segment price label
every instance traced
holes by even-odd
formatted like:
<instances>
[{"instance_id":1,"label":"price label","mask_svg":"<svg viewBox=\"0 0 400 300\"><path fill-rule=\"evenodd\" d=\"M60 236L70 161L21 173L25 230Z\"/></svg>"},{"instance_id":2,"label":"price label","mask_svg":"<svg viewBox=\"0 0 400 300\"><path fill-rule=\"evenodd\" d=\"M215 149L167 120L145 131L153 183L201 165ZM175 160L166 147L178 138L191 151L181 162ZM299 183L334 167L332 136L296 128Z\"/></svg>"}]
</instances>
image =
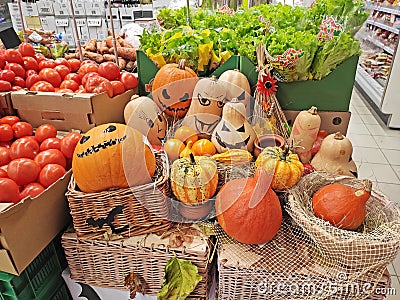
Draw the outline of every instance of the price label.
<instances>
[{"instance_id":1,"label":"price label","mask_svg":"<svg viewBox=\"0 0 400 300\"><path fill-rule=\"evenodd\" d=\"M89 27L97 27L101 26L101 19L87 19L88 28Z\"/></svg>"},{"instance_id":2,"label":"price label","mask_svg":"<svg viewBox=\"0 0 400 300\"><path fill-rule=\"evenodd\" d=\"M56 26L59 27L68 27L69 23L69 20L67 19L58 19L54 20L56 21Z\"/></svg>"}]
</instances>

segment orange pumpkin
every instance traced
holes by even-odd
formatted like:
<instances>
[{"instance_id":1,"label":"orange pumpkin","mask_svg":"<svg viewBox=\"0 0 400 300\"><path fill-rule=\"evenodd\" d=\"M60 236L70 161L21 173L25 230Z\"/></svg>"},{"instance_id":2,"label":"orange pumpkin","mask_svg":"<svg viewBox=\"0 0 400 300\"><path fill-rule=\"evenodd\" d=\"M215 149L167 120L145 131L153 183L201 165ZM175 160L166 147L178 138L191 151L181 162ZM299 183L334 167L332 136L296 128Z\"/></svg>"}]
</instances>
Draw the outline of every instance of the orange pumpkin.
<instances>
[{"instance_id":1,"label":"orange pumpkin","mask_svg":"<svg viewBox=\"0 0 400 300\"><path fill-rule=\"evenodd\" d=\"M210 155L214 155L216 153L216 149L213 143L210 141L206 139L200 139L194 143L191 149L196 156Z\"/></svg>"},{"instance_id":2,"label":"orange pumpkin","mask_svg":"<svg viewBox=\"0 0 400 300\"><path fill-rule=\"evenodd\" d=\"M185 66L185 60L181 59L177 64L165 64L157 73L152 84L152 96L157 105L168 115L178 118L184 117L190 107L193 91L195 86L199 80L196 73L191 69Z\"/></svg>"},{"instance_id":3,"label":"orange pumpkin","mask_svg":"<svg viewBox=\"0 0 400 300\"><path fill-rule=\"evenodd\" d=\"M139 131L122 124L110 123L95 127L83 134L74 151L72 162L72 170L77 184L81 191L88 193L103 191L112 188L126 188L151 182L151 179L155 172L156 166L155 156L148 146L143 143L142 136Z\"/></svg>"}]
</instances>

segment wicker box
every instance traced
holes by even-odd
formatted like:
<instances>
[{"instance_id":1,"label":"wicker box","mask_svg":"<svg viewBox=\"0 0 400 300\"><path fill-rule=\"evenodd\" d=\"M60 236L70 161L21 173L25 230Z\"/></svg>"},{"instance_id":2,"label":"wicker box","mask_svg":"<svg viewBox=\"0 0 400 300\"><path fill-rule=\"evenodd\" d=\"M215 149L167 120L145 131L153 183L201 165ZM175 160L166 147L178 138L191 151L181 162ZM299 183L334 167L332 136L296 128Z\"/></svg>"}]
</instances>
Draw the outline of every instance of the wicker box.
<instances>
[{"instance_id":1,"label":"wicker box","mask_svg":"<svg viewBox=\"0 0 400 300\"><path fill-rule=\"evenodd\" d=\"M193 237L192 242L183 242L182 246L173 248L169 247L170 239L152 234L148 234L115 241L89 240L78 239L75 233L65 233L62 237L62 243L67 259L73 280L90 285L121 290L128 290L124 285L125 276L132 272L140 278L140 282L143 288L142 293L152 295L157 294L162 284L165 264L174 256L188 260L197 266L199 274L202 279L188 298L195 299L208 299L209 292L212 282L212 264L208 262L212 252L212 244L210 239L199 230L195 229L198 235ZM169 231L171 233L178 232L181 228L176 228Z\"/></svg>"}]
</instances>

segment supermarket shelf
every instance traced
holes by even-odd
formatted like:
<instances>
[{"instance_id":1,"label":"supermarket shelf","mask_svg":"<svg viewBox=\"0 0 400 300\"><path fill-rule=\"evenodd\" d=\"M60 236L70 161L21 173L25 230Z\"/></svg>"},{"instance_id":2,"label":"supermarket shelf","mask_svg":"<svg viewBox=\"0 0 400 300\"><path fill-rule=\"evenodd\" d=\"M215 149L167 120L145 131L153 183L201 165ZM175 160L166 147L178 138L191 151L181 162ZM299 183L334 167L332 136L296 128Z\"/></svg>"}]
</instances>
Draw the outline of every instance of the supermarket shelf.
<instances>
[{"instance_id":1,"label":"supermarket shelf","mask_svg":"<svg viewBox=\"0 0 400 300\"><path fill-rule=\"evenodd\" d=\"M400 15L400 10L399 8L395 8L388 6L372 6L371 8L374 10L391 14Z\"/></svg>"},{"instance_id":2,"label":"supermarket shelf","mask_svg":"<svg viewBox=\"0 0 400 300\"><path fill-rule=\"evenodd\" d=\"M384 87L374 79L360 66L358 66L357 69L356 77L356 81L358 84L370 98L377 106L378 107L380 107L383 96Z\"/></svg>"},{"instance_id":3,"label":"supermarket shelf","mask_svg":"<svg viewBox=\"0 0 400 300\"><path fill-rule=\"evenodd\" d=\"M392 27L377 21L373 21L372 19L368 19L366 23L371 25L380 27L381 28L392 32L396 34L399 34L399 29Z\"/></svg>"},{"instance_id":4,"label":"supermarket shelf","mask_svg":"<svg viewBox=\"0 0 400 300\"><path fill-rule=\"evenodd\" d=\"M390 48L390 47L385 45L379 41L376 40L370 37L366 37L365 40L366 40L378 47L382 49L388 53L392 55L394 55L394 49Z\"/></svg>"}]
</instances>

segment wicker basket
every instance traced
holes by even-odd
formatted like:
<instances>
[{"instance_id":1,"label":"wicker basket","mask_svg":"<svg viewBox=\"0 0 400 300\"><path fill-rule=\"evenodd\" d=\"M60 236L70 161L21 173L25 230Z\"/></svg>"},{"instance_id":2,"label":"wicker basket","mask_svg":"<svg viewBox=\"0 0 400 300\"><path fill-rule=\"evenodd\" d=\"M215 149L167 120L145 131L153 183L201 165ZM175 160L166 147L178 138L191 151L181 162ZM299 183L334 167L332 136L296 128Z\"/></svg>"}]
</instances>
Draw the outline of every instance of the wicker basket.
<instances>
[{"instance_id":1,"label":"wicker basket","mask_svg":"<svg viewBox=\"0 0 400 300\"><path fill-rule=\"evenodd\" d=\"M84 193L79 190L72 175L72 177L66 194L69 204L75 230L78 237L83 239L102 238L103 234L112 228L112 231L126 237L164 230L172 226L169 220L169 198L166 196L169 192L169 183L168 176L169 168L167 156L164 152L156 152L156 171L153 178L153 182L139 186L128 188L111 190L95 193Z\"/></svg>"},{"instance_id":2,"label":"wicker basket","mask_svg":"<svg viewBox=\"0 0 400 300\"><path fill-rule=\"evenodd\" d=\"M199 274L202 279L188 298L195 299L208 299L209 291L212 283L211 272L212 264L209 263L209 258L212 251L212 244L210 239L203 234L196 236L191 244L185 242L183 246L178 248L168 248L168 239L162 239L154 234L142 235L115 241L85 240L78 239L75 233L65 233L62 237L62 243L71 272L71 278L79 282L101 287L128 290L124 285L125 276L132 272L139 276L141 285L144 289L143 293L151 295L157 294L163 281L164 273L164 268L169 259L175 256L179 258L187 259L197 266Z\"/></svg>"}]
</instances>

